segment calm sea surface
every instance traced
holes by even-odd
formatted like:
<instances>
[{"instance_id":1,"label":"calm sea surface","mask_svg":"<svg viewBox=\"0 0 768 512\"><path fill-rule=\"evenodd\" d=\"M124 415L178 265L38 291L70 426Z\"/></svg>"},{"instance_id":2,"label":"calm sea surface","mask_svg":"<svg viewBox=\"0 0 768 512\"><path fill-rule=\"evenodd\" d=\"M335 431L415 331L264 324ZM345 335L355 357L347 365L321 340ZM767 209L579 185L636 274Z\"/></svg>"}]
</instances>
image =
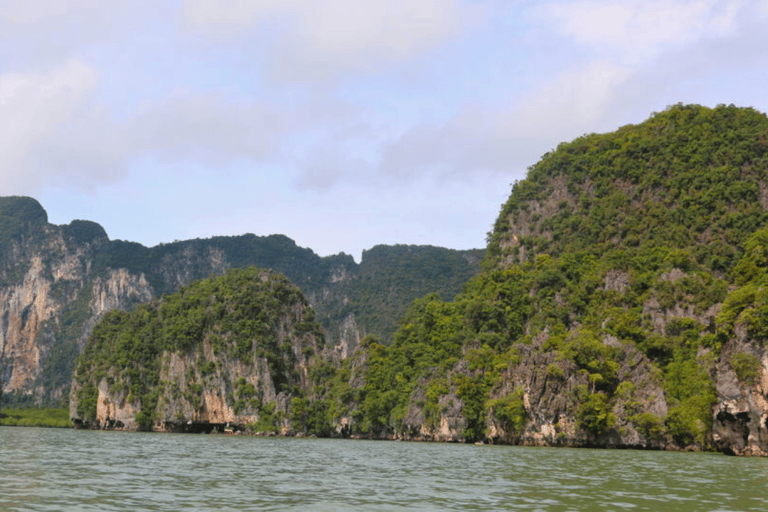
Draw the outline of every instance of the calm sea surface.
<instances>
[{"instance_id":1,"label":"calm sea surface","mask_svg":"<svg viewBox=\"0 0 768 512\"><path fill-rule=\"evenodd\" d=\"M0 511L280 510L305 511L435 511L456 510L479 511L764 511L768 510L768 459L736 458L712 454L490 446L421 443L109 432L0 427Z\"/></svg>"}]
</instances>

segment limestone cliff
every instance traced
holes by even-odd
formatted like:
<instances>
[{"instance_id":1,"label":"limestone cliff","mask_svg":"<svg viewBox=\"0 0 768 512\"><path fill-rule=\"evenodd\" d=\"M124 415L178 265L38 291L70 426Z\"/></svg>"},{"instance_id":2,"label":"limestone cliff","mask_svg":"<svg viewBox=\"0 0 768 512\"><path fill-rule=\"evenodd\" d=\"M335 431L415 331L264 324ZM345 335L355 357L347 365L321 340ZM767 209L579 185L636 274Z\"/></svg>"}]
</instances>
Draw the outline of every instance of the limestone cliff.
<instances>
[{"instance_id":1,"label":"limestone cliff","mask_svg":"<svg viewBox=\"0 0 768 512\"><path fill-rule=\"evenodd\" d=\"M428 297L413 303L389 347L367 342L358 367L342 367L331 395L347 398L334 421L355 436L578 446L605 446L691 450L718 450L728 454L768 455L768 120L766 115L748 108L675 105L639 124L624 126L612 133L587 135L559 146L530 168L526 179L516 182L490 234L484 271L467 283L453 302Z\"/></svg>"},{"instance_id":2,"label":"limestone cliff","mask_svg":"<svg viewBox=\"0 0 768 512\"><path fill-rule=\"evenodd\" d=\"M717 387L718 401L714 408L713 437L714 445L721 451L736 455L753 455L768 456L768 349L761 344L751 343L741 335L724 346L717 369L715 382ZM752 368L744 375L739 376L734 368L740 356L745 356L743 360L752 362Z\"/></svg>"},{"instance_id":3,"label":"limestone cliff","mask_svg":"<svg viewBox=\"0 0 768 512\"><path fill-rule=\"evenodd\" d=\"M150 248L131 242L109 239L102 227L93 222L77 220L61 227L48 223L47 214L36 200L23 197L0 197L0 382L8 402L33 400L37 403L61 404L66 401L75 361L96 322L107 312L114 309L127 310L202 278L224 273L228 269L255 265L280 271L301 287L314 307L329 340L328 351L338 360L349 355L364 335L372 333L387 339L394 328L393 318L418 294L436 291L448 298L456 293L465 279L477 272L481 251L457 251L428 247L399 246L392 248L381 246L359 264L346 254L322 258L283 235L223 237L175 242ZM380 278L369 279L371 265L384 272L389 287L379 286ZM409 255L430 257L403 270ZM432 267L439 264L443 274L434 277Z\"/></svg>"},{"instance_id":4,"label":"limestone cliff","mask_svg":"<svg viewBox=\"0 0 768 512\"><path fill-rule=\"evenodd\" d=\"M130 276L124 271L96 269L99 252L108 244L108 238L100 226L86 221L74 221L68 226L54 226L47 223L47 214L36 201L26 198L0 198L0 220L2 250L0 256L0 315L3 324L0 333L0 380L9 400L30 394L38 400L59 401L68 387L74 359L83 345L95 319L108 309L147 299L152 296L152 289L141 276Z\"/></svg>"},{"instance_id":5,"label":"limestone cliff","mask_svg":"<svg viewBox=\"0 0 768 512\"><path fill-rule=\"evenodd\" d=\"M230 271L218 278L197 282L148 305L143 305L131 313L113 312L98 324L80 359L71 391L70 405L71 415L76 424L85 427L185 431L209 431L215 428L257 428L285 433L291 429L290 413L295 412L295 401L313 393L309 375L310 368L322 360L324 340L320 325L314 321L314 313L301 292L284 277L269 271L252 269Z\"/></svg>"},{"instance_id":6,"label":"limestone cliff","mask_svg":"<svg viewBox=\"0 0 768 512\"><path fill-rule=\"evenodd\" d=\"M582 376L582 390L567 422L579 424L590 444L720 450L732 454L768 455L768 360L765 346L768 261L765 257L768 220L768 117L756 111L721 105L713 109L692 105L676 105L638 125L625 126L610 134L584 136L547 154L514 189L497 220L489 249L498 268L529 267L540 276L532 281L533 312L525 328L530 334L547 339L537 353L544 352L575 363ZM588 331L601 346L575 343Z\"/></svg>"}]
</instances>

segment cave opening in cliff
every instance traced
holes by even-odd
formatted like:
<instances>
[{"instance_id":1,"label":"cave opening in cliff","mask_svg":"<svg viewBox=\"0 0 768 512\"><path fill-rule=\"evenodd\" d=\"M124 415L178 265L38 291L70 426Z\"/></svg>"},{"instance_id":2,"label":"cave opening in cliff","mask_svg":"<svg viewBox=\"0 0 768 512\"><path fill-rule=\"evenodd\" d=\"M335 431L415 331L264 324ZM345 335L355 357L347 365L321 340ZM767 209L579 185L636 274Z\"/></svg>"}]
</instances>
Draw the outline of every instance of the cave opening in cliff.
<instances>
[{"instance_id":1,"label":"cave opening in cliff","mask_svg":"<svg viewBox=\"0 0 768 512\"><path fill-rule=\"evenodd\" d=\"M204 434L219 433L232 433L238 429L227 423L190 422L184 422L186 423L165 422L164 426L165 430L176 433Z\"/></svg>"}]
</instances>

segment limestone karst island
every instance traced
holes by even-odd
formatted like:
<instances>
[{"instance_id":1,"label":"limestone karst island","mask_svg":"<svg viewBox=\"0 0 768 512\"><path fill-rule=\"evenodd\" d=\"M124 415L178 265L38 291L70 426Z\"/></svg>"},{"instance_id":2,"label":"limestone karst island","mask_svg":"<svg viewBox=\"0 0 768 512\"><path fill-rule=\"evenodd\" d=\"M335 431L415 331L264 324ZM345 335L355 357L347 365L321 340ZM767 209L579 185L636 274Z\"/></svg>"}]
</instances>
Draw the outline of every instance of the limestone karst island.
<instances>
[{"instance_id":1,"label":"limestone karst island","mask_svg":"<svg viewBox=\"0 0 768 512\"><path fill-rule=\"evenodd\" d=\"M29 197L0 197L0 357L1 413L24 406L68 408L70 423L82 428L235 433L516 444L718 451L738 455L768 455L768 117L750 108L674 105L639 124L562 143L529 168L526 179L515 183L490 232L485 250L461 251L425 246L375 246L357 263L345 253L322 258L283 235L222 237L177 242L151 247L110 238L98 223L83 220L52 226L42 205Z\"/></svg>"}]
</instances>

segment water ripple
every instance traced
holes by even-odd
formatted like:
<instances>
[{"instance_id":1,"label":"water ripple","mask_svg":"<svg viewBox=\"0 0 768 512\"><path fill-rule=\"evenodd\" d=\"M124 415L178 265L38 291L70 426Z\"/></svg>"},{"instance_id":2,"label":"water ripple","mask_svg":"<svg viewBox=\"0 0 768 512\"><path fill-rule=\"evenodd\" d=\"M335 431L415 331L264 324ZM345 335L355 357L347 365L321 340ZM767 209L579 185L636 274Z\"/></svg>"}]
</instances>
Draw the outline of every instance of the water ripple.
<instances>
[{"instance_id":1,"label":"water ripple","mask_svg":"<svg viewBox=\"0 0 768 512\"><path fill-rule=\"evenodd\" d=\"M445 444L129 433L0 427L0 510L15 511L235 510L284 511L431 511L435 510L490 511L699 511L738 512L768 510L768 460L726 457L712 454L484 446Z\"/></svg>"}]
</instances>

